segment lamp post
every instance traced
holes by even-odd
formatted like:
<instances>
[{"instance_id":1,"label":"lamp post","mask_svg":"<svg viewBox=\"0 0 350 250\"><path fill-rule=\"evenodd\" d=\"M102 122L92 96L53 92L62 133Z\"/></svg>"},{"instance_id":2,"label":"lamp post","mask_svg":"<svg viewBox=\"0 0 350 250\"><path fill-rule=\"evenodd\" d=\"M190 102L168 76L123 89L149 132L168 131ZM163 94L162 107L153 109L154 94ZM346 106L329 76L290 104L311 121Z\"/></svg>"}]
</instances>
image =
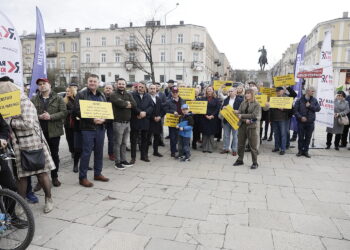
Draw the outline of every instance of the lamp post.
<instances>
[{"instance_id":1,"label":"lamp post","mask_svg":"<svg viewBox=\"0 0 350 250\"><path fill-rule=\"evenodd\" d=\"M165 37L164 44L164 74L163 78L164 80L164 84L166 81L166 50L165 52L166 48L166 40L167 42L166 33L167 29L166 24L166 18L168 14L176 9L179 5L179 3L176 3L176 4L175 8L174 8L167 12L164 16L164 39ZM169 60L170 58L170 51L169 53Z\"/></svg>"}]
</instances>

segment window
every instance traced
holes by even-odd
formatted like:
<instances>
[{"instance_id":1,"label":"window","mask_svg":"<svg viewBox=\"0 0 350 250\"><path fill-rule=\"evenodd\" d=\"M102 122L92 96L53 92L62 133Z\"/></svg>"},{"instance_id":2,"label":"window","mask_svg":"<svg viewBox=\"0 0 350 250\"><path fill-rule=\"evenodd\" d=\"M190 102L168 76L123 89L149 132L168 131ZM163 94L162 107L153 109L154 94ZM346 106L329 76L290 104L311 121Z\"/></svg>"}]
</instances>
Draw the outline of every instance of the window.
<instances>
[{"instance_id":1,"label":"window","mask_svg":"<svg viewBox=\"0 0 350 250\"><path fill-rule=\"evenodd\" d=\"M135 75L129 75L129 81L131 82L135 82Z\"/></svg>"},{"instance_id":2,"label":"window","mask_svg":"<svg viewBox=\"0 0 350 250\"><path fill-rule=\"evenodd\" d=\"M199 53L198 52L194 52L193 55L193 61L199 61Z\"/></svg>"},{"instance_id":3,"label":"window","mask_svg":"<svg viewBox=\"0 0 350 250\"><path fill-rule=\"evenodd\" d=\"M165 82L164 75L160 75L160 82Z\"/></svg>"},{"instance_id":4,"label":"window","mask_svg":"<svg viewBox=\"0 0 350 250\"><path fill-rule=\"evenodd\" d=\"M199 41L200 36L197 34L195 35L194 36L194 40L192 41L196 42L200 42Z\"/></svg>"},{"instance_id":5,"label":"window","mask_svg":"<svg viewBox=\"0 0 350 250\"><path fill-rule=\"evenodd\" d=\"M88 52L85 56L85 61L86 63L90 63L90 55Z\"/></svg>"},{"instance_id":6,"label":"window","mask_svg":"<svg viewBox=\"0 0 350 250\"><path fill-rule=\"evenodd\" d=\"M88 38L90 37L86 38L86 47L90 47L91 43L90 45L90 38Z\"/></svg>"},{"instance_id":7,"label":"window","mask_svg":"<svg viewBox=\"0 0 350 250\"><path fill-rule=\"evenodd\" d=\"M129 61L135 61L135 53L131 52L133 53L129 53Z\"/></svg>"},{"instance_id":8,"label":"window","mask_svg":"<svg viewBox=\"0 0 350 250\"><path fill-rule=\"evenodd\" d=\"M148 75L144 75L144 80L146 81L150 81L151 78L150 75L146 74Z\"/></svg>"},{"instance_id":9,"label":"window","mask_svg":"<svg viewBox=\"0 0 350 250\"><path fill-rule=\"evenodd\" d=\"M183 77L184 76L180 75L176 75L176 80L183 80L182 76Z\"/></svg>"},{"instance_id":10,"label":"window","mask_svg":"<svg viewBox=\"0 0 350 250\"><path fill-rule=\"evenodd\" d=\"M71 60L71 67L73 70L77 69L77 58L76 60L75 58Z\"/></svg>"},{"instance_id":11,"label":"window","mask_svg":"<svg viewBox=\"0 0 350 250\"><path fill-rule=\"evenodd\" d=\"M78 48L77 50L78 47L76 42L72 42L71 46L72 50L72 52L77 52Z\"/></svg>"},{"instance_id":12,"label":"window","mask_svg":"<svg viewBox=\"0 0 350 250\"><path fill-rule=\"evenodd\" d=\"M134 45L135 43L135 36L133 35L132 34L129 38L129 43L130 45Z\"/></svg>"},{"instance_id":13,"label":"window","mask_svg":"<svg viewBox=\"0 0 350 250\"><path fill-rule=\"evenodd\" d=\"M166 42L166 36L165 35L161 35L161 44L165 44Z\"/></svg>"},{"instance_id":14,"label":"window","mask_svg":"<svg viewBox=\"0 0 350 250\"><path fill-rule=\"evenodd\" d=\"M26 48L26 54L31 54L31 47L29 46L27 47Z\"/></svg>"},{"instance_id":15,"label":"window","mask_svg":"<svg viewBox=\"0 0 350 250\"><path fill-rule=\"evenodd\" d=\"M106 53L101 53L101 63L106 63Z\"/></svg>"},{"instance_id":16,"label":"window","mask_svg":"<svg viewBox=\"0 0 350 250\"><path fill-rule=\"evenodd\" d=\"M65 69L65 58L61 58L60 61L60 67L61 69Z\"/></svg>"},{"instance_id":17,"label":"window","mask_svg":"<svg viewBox=\"0 0 350 250\"><path fill-rule=\"evenodd\" d=\"M119 74L118 74L114 76L115 82L120 78Z\"/></svg>"},{"instance_id":18,"label":"window","mask_svg":"<svg viewBox=\"0 0 350 250\"><path fill-rule=\"evenodd\" d=\"M115 39L115 45L119 46L120 44L120 37L116 36Z\"/></svg>"},{"instance_id":19,"label":"window","mask_svg":"<svg viewBox=\"0 0 350 250\"><path fill-rule=\"evenodd\" d=\"M56 67L55 60L56 59L47 59L47 68L50 69L54 69Z\"/></svg>"},{"instance_id":20,"label":"window","mask_svg":"<svg viewBox=\"0 0 350 250\"><path fill-rule=\"evenodd\" d=\"M161 62L165 62L165 52L161 52L160 56L160 60Z\"/></svg>"},{"instance_id":21,"label":"window","mask_svg":"<svg viewBox=\"0 0 350 250\"><path fill-rule=\"evenodd\" d=\"M59 43L59 49L60 53L64 53L65 51L65 44L66 43L63 42Z\"/></svg>"},{"instance_id":22,"label":"window","mask_svg":"<svg viewBox=\"0 0 350 250\"><path fill-rule=\"evenodd\" d=\"M150 44L151 40L151 36L150 35L146 35L146 44Z\"/></svg>"},{"instance_id":23,"label":"window","mask_svg":"<svg viewBox=\"0 0 350 250\"><path fill-rule=\"evenodd\" d=\"M120 62L120 53L115 53L115 62L118 63Z\"/></svg>"},{"instance_id":24,"label":"window","mask_svg":"<svg viewBox=\"0 0 350 250\"><path fill-rule=\"evenodd\" d=\"M183 34L178 34L177 39L177 43L182 44L183 42Z\"/></svg>"},{"instance_id":25,"label":"window","mask_svg":"<svg viewBox=\"0 0 350 250\"><path fill-rule=\"evenodd\" d=\"M183 53L181 52L177 52L177 60L178 62L182 62L183 60Z\"/></svg>"},{"instance_id":26,"label":"window","mask_svg":"<svg viewBox=\"0 0 350 250\"><path fill-rule=\"evenodd\" d=\"M101 81L104 82L106 81L106 78L104 74L102 74L101 77Z\"/></svg>"},{"instance_id":27,"label":"window","mask_svg":"<svg viewBox=\"0 0 350 250\"><path fill-rule=\"evenodd\" d=\"M102 37L101 40L101 44L102 46L106 46L106 37Z\"/></svg>"}]
</instances>

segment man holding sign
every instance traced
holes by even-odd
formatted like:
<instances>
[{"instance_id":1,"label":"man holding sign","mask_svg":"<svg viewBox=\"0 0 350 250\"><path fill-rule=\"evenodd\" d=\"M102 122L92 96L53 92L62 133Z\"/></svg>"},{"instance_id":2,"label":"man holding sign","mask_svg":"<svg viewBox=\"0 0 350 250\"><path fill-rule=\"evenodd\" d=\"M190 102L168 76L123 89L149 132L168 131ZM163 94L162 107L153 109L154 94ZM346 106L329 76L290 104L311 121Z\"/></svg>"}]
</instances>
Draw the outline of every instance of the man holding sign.
<instances>
[{"instance_id":1,"label":"man holding sign","mask_svg":"<svg viewBox=\"0 0 350 250\"><path fill-rule=\"evenodd\" d=\"M105 120L99 117L93 118L85 118L81 116L80 104L79 100L86 100L100 102L106 102L106 99L103 93L98 90L99 82L99 78L96 74L91 74L87 80L87 88L79 92L75 99L74 109L73 112L76 117L80 118L80 127L82 135L82 151L80 164L79 171L79 184L85 187L92 187L94 184L87 179L87 173L89 165L90 157L93 150L94 152L94 180L106 182L110 180L102 175L103 161L103 151L105 132L104 124Z\"/></svg>"}]
</instances>

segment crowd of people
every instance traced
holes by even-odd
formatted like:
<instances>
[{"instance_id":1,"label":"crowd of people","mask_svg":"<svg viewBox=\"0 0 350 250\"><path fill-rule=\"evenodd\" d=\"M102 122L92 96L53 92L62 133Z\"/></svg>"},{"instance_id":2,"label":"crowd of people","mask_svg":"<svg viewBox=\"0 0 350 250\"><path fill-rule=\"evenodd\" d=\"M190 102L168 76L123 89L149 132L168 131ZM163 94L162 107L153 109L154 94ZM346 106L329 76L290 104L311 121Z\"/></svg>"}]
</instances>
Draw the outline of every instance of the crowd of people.
<instances>
[{"instance_id":1,"label":"crowd of people","mask_svg":"<svg viewBox=\"0 0 350 250\"><path fill-rule=\"evenodd\" d=\"M163 92L159 83L153 83L147 86L142 80L128 90L125 79L120 78L113 84L107 84L100 91L98 75L91 74L87 77L86 87L79 91L77 84L70 84L64 97L58 95L54 92L48 79L39 77L36 82L38 89L37 94L30 99L22 92L21 97L21 114L4 119L0 117L1 124L0 139L2 148L6 147L9 140L14 150L16 158L13 172L15 177L11 183L1 180L1 184L16 190L30 202L37 203L38 199L34 193L42 188L45 194L44 212L49 213L53 208L53 201L51 197L51 182L54 187L61 186L58 173L60 164L59 149L61 136L65 134L71 156L73 160L72 171L78 173L79 184L85 187L92 187L94 183L87 179L88 170L93 170L95 181L108 182L109 178L103 175L103 150L106 133L108 141L108 159L114 162L116 170L123 170L136 164L138 150L141 161L150 162L148 148L152 145L154 157L164 157L159 151L159 147L165 146L165 138L170 140L170 156L183 162L189 162L191 158L191 150L201 149L203 153L213 153L215 149L215 139L219 140L223 139L223 145L219 153L238 156L232 166L243 165L244 153L251 152L252 160L251 170L259 167L258 162L259 148L262 141L275 139L272 151L284 155L287 150L292 147L290 143L298 137L298 157L303 156L310 158L309 147L314 129L316 113L320 111L320 106L314 95L316 90L312 87L307 87L299 99L292 87L277 87L275 97L294 97L293 109L271 108L268 100L262 107L255 97L260 94L258 84L252 81L247 84L224 84L218 91L212 86L197 85L195 91L195 100L207 102L206 114L193 114L185 100L179 96L179 89L187 86L182 83L175 84L172 80L168 80L168 85ZM338 90L335 100L334 126L327 129L327 149L331 147L333 134L335 134L334 148L347 147L349 132L348 118L350 96ZM80 100L103 102L111 102L115 119L83 118L81 114ZM46 161L42 168L33 170L24 169L22 158L24 149L42 149ZM231 106L239 120L237 131L219 111ZM1 77L0 82L0 93L6 93L19 89L9 77ZM178 125L168 127L168 136L165 137L164 117L167 113L179 118ZM38 179L37 185L33 188L30 180L34 174ZM94 155L93 166L89 165L92 151ZM1 171L9 175L8 168L2 166ZM291 138L291 129L295 130Z\"/></svg>"}]
</instances>

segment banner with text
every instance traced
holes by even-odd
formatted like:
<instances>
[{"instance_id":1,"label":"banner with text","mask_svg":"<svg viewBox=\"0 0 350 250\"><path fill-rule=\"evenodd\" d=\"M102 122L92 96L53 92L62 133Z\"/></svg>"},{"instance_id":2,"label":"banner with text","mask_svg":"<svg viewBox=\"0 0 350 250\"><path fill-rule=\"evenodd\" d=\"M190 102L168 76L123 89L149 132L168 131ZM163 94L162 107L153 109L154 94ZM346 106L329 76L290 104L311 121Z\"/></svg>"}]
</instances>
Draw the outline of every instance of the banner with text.
<instances>
[{"instance_id":1,"label":"banner with text","mask_svg":"<svg viewBox=\"0 0 350 250\"><path fill-rule=\"evenodd\" d=\"M276 90L277 89L273 88L260 87L259 91L263 94L268 95L266 96L271 97L276 96Z\"/></svg>"},{"instance_id":2,"label":"banner with text","mask_svg":"<svg viewBox=\"0 0 350 250\"><path fill-rule=\"evenodd\" d=\"M112 108L112 104L109 102L90 101L86 100L79 100L81 115L82 118L86 118L107 119L114 119L113 109Z\"/></svg>"},{"instance_id":3,"label":"banner with text","mask_svg":"<svg viewBox=\"0 0 350 250\"><path fill-rule=\"evenodd\" d=\"M189 106L190 111L194 114L206 114L207 112L207 101L186 101L186 105L187 103Z\"/></svg>"},{"instance_id":4,"label":"banner with text","mask_svg":"<svg viewBox=\"0 0 350 250\"><path fill-rule=\"evenodd\" d=\"M187 100L195 100L195 88L185 88L181 87L180 89L179 87L179 95L182 99Z\"/></svg>"},{"instance_id":5,"label":"banner with text","mask_svg":"<svg viewBox=\"0 0 350 250\"><path fill-rule=\"evenodd\" d=\"M267 95L255 95L256 100L258 101L261 107L265 107L268 97Z\"/></svg>"},{"instance_id":6,"label":"banner with text","mask_svg":"<svg viewBox=\"0 0 350 250\"><path fill-rule=\"evenodd\" d=\"M177 116L173 115L175 114L166 113L164 121L164 126L172 127L176 127L179 122L179 118L181 117Z\"/></svg>"},{"instance_id":7,"label":"banner with text","mask_svg":"<svg viewBox=\"0 0 350 250\"><path fill-rule=\"evenodd\" d=\"M295 85L294 74L289 74L287 75L281 76L277 76L273 77L274 81L274 87L290 86Z\"/></svg>"},{"instance_id":8,"label":"banner with text","mask_svg":"<svg viewBox=\"0 0 350 250\"><path fill-rule=\"evenodd\" d=\"M238 121L239 123L239 118L237 116L234 112L234 110L231 105L226 105L220 112L221 114L230 125L236 130L239 128Z\"/></svg>"},{"instance_id":9,"label":"banner with text","mask_svg":"<svg viewBox=\"0 0 350 250\"><path fill-rule=\"evenodd\" d=\"M20 89L23 89L23 78L22 59L21 42L16 30L10 20L0 11L0 77L7 76L14 80L14 83L20 87Z\"/></svg>"},{"instance_id":10,"label":"banner with text","mask_svg":"<svg viewBox=\"0 0 350 250\"><path fill-rule=\"evenodd\" d=\"M14 116L19 115L21 114L20 99L20 90L18 90L16 91L10 92L2 94L0 94L0 114L2 114L3 118L6 118Z\"/></svg>"},{"instance_id":11,"label":"banner with text","mask_svg":"<svg viewBox=\"0 0 350 250\"><path fill-rule=\"evenodd\" d=\"M323 68L323 72L322 77L318 79L317 96L321 109L320 112L316 112L316 122L320 124L325 125L328 127L333 127L334 119L334 91L333 74L332 59L331 36L331 32L327 32L324 39L321 50L320 56L320 60L319 65Z\"/></svg>"},{"instance_id":12,"label":"banner with text","mask_svg":"<svg viewBox=\"0 0 350 250\"><path fill-rule=\"evenodd\" d=\"M292 97L271 97L270 100L269 105L270 103L270 108L287 109L292 109L293 99Z\"/></svg>"},{"instance_id":13,"label":"banner with text","mask_svg":"<svg viewBox=\"0 0 350 250\"><path fill-rule=\"evenodd\" d=\"M213 86L214 90L219 90L221 86L225 84L229 85L230 86L225 86L224 90L225 88L226 90L232 86L233 85L233 81L228 81L218 80L214 80Z\"/></svg>"}]
</instances>

